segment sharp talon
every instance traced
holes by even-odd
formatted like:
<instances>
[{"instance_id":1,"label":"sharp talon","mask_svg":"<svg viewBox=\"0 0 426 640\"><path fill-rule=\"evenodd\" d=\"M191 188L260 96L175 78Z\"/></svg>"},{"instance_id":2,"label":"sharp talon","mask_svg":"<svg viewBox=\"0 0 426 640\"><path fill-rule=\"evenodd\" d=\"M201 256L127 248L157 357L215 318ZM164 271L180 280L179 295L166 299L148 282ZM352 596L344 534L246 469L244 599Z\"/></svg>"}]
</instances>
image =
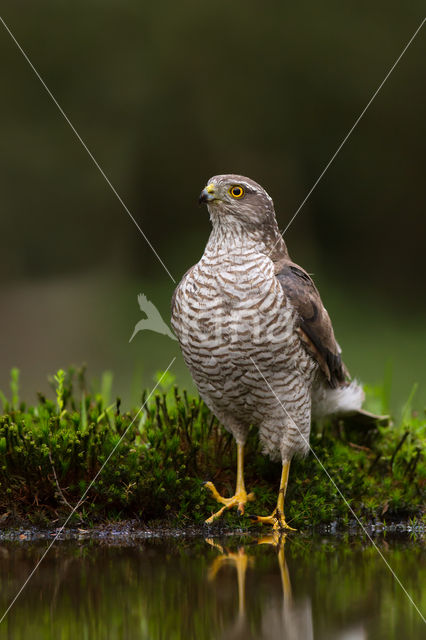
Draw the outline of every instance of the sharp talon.
<instances>
[{"instance_id":1,"label":"sharp talon","mask_svg":"<svg viewBox=\"0 0 426 640\"><path fill-rule=\"evenodd\" d=\"M280 513L273 512L270 516L254 516L250 515L249 518L254 522L272 525L273 531L277 532L292 531L297 531L286 523L284 515Z\"/></svg>"},{"instance_id":2,"label":"sharp talon","mask_svg":"<svg viewBox=\"0 0 426 640\"><path fill-rule=\"evenodd\" d=\"M220 495L213 483L209 481L203 485L212 492L212 497L216 499L216 501L224 505L222 508L205 520L205 524L211 524L216 518L220 517L225 510L233 507L237 507L237 510L240 515L244 515L245 506L246 502L254 500L254 493L247 494L244 488L238 490L235 495L229 498L226 498Z\"/></svg>"}]
</instances>

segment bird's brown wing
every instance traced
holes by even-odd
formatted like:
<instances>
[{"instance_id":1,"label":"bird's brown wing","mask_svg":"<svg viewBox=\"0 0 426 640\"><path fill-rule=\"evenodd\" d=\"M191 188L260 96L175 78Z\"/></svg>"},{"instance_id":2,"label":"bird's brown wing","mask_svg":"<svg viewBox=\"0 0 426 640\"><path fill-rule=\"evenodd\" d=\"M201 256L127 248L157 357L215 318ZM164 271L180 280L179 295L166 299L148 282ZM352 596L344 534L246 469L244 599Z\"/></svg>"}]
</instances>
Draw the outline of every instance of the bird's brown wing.
<instances>
[{"instance_id":1,"label":"bird's brown wing","mask_svg":"<svg viewBox=\"0 0 426 640\"><path fill-rule=\"evenodd\" d=\"M296 329L303 345L310 354L315 358L329 383L332 388L338 387L347 381L348 373L341 359L341 351L335 339L331 322L328 314L321 300L318 290L308 273L291 261L285 260L276 264L276 274L285 294L297 312L297 320Z\"/></svg>"}]
</instances>

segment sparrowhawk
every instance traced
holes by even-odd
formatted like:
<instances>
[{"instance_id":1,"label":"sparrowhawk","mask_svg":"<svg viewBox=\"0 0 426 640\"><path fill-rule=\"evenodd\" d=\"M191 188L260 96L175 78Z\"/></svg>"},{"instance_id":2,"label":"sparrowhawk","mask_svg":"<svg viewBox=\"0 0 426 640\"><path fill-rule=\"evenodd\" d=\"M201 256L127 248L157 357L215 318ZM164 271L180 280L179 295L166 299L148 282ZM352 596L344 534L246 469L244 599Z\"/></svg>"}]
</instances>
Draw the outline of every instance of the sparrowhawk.
<instances>
[{"instance_id":1,"label":"sparrowhawk","mask_svg":"<svg viewBox=\"0 0 426 640\"><path fill-rule=\"evenodd\" d=\"M260 185L246 177L230 174L212 177L201 193L199 201L207 204L212 225L212 231L200 261L186 272L176 290L172 302L172 326L179 340L184 358L202 398L226 429L233 434L237 444L237 482L235 495L229 499L221 496L211 482L206 484L223 507L205 521L210 523L228 508L235 506L243 514L245 503L255 497L246 492L243 474L243 451L250 425L257 425L264 453L275 459L282 459L282 474L277 506L271 516L258 517L258 521L272 524L275 529L289 529L284 516L284 501L291 458L296 453L306 454L308 449L312 413L317 416L356 411L361 407L364 392L358 383L350 380L341 358L341 350L335 339L331 321L313 281L307 272L292 261L278 227L272 199Z\"/></svg>"}]
</instances>

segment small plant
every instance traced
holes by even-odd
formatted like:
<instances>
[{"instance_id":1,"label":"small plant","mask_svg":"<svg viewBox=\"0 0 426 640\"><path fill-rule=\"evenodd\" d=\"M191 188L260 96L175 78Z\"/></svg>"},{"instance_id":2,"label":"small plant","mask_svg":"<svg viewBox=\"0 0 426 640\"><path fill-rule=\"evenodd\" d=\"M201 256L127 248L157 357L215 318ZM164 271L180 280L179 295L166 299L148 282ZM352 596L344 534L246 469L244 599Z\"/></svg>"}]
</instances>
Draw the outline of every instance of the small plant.
<instances>
[{"instance_id":1,"label":"small plant","mask_svg":"<svg viewBox=\"0 0 426 640\"><path fill-rule=\"evenodd\" d=\"M19 376L20 372L18 368L14 367L11 371L11 379L10 384L12 395L11 405L13 409L17 410L19 407Z\"/></svg>"},{"instance_id":2,"label":"small plant","mask_svg":"<svg viewBox=\"0 0 426 640\"><path fill-rule=\"evenodd\" d=\"M54 376L54 380L57 385L56 390L56 395L59 414L61 414L64 408L64 387L65 379L66 375L64 370L59 369L56 375Z\"/></svg>"}]
</instances>

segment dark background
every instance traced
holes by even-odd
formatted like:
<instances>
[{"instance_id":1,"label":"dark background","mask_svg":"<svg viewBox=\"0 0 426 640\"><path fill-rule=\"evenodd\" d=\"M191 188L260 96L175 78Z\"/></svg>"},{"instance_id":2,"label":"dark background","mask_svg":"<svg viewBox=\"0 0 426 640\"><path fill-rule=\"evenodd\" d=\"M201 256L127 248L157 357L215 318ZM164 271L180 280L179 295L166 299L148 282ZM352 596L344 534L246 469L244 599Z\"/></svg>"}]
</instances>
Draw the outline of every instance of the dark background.
<instances>
[{"instance_id":1,"label":"dark background","mask_svg":"<svg viewBox=\"0 0 426 640\"><path fill-rule=\"evenodd\" d=\"M298 2L217 2L58 1L2 3L2 16L176 280L200 257L209 232L207 210L197 208L197 197L208 177L216 173L239 172L260 182L274 199L280 227L284 228L424 17L423 2ZM166 337L146 332L127 343L140 314L135 296L143 290L167 319L174 285L3 27L0 23L1 98L0 102L1 198L0 269L0 388L7 391L10 366L20 366L25 399L34 400L34 391L46 388L46 376L57 368L86 361L92 375L111 368L115 373L115 390L135 403L141 384L151 385L154 371L166 368L174 354L179 356L173 368L181 384L190 382L177 346ZM417 407L426 405L424 364L426 306L424 294L425 260L424 176L425 172L426 32L423 28L285 235L292 258L314 274L351 371L367 383L378 384L392 371L392 408L397 412L417 381Z\"/></svg>"}]
</instances>

